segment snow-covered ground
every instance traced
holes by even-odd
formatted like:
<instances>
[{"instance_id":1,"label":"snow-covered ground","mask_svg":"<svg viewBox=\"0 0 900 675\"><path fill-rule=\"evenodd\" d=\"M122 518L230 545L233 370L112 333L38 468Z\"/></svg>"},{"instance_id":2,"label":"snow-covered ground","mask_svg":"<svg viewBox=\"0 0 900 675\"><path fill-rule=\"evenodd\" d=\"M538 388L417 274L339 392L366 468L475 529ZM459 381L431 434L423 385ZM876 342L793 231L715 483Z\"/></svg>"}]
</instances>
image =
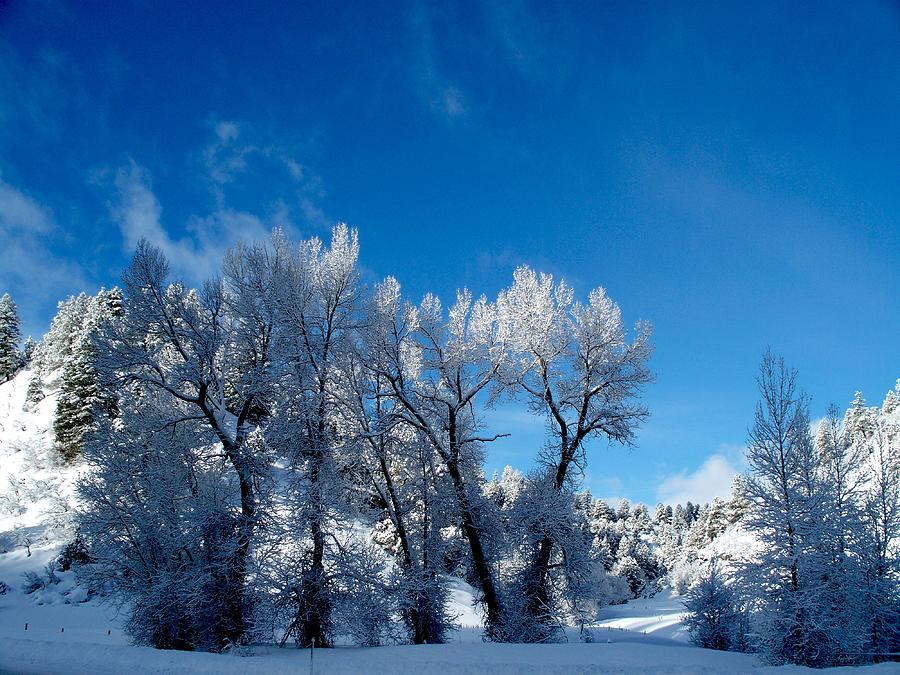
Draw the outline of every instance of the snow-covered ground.
<instances>
[{"instance_id":1,"label":"snow-covered ground","mask_svg":"<svg viewBox=\"0 0 900 675\"><path fill-rule=\"evenodd\" d=\"M163 651L130 646L121 628L122 619L115 611L94 601L66 605L65 589L72 584L71 576L63 572L61 583L43 592L26 595L16 585L0 599L0 674L13 673L71 674L216 673L412 673L416 675L470 673L695 673L699 674L748 673L789 674L814 671L796 667L766 668L756 656L699 649L688 644L678 617L682 610L680 599L665 595L604 609L602 620L594 627L594 643L582 643L573 631L570 643L543 645L511 645L482 643L478 613L471 609L471 590L461 581L453 594L456 611L467 612L461 619L464 627L454 635L450 644L367 648L344 647L314 651L260 646L225 655ZM14 581L26 570L36 570L57 551L48 548L35 551L30 559L19 551L0 555L0 577ZM833 669L829 673L879 674L900 673L900 663L859 668Z\"/></svg>"},{"instance_id":2,"label":"snow-covered ground","mask_svg":"<svg viewBox=\"0 0 900 675\"><path fill-rule=\"evenodd\" d=\"M635 637L650 637L687 644L689 637L680 619L684 611L683 600L666 591L653 598L633 600L623 605L616 605L604 608L601 614L601 619L594 629L595 639L599 641L617 638L616 631Z\"/></svg>"}]
</instances>

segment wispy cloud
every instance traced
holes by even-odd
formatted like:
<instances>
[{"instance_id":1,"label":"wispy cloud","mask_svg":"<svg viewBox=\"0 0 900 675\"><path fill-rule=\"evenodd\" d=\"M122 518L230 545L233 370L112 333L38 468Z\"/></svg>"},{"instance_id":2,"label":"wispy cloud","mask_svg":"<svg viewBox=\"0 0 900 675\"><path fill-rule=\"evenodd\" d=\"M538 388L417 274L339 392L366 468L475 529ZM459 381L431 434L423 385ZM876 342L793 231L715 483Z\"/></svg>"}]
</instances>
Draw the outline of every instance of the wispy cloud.
<instances>
[{"instance_id":1,"label":"wispy cloud","mask_svg":"<svg viewBox=\"0 0 900 675\"><path fill-rule=\"evenodd\" d=\"M13 292L23 321L24 332L36 334L42 325L36 320L44 305L59 299L61 294L71 293L88 287L83 271L75 261L64 259L53 252L50 243L63 237L64 233L57 225L51 210L29 195L0 178L0 248L3 252L5 263L0 266L0 288Z\"/></svg>"},{"instance_id":2,"label":"wispy cloud","mask_svg":"<svg viewBox=\"0 0 900 675\"><path fill-rule=\"evenodd\" d=\"M693 472L684 471L666 477L657 488L657 497L660 502L671 504L682 503L689 501L700 504L710 502L716 497L727 499L730 494L730 487L734 477L742 471L744 466L743 449L735 446L722 446L719 451L709 457Z\"/></svg>"},{"instance_id":3,"label":"wispy cloud","mask_svg":"<svg viewBox=\"0 0 900 675\"><path fill-rule=\"evenodd\" d=\"M267 163L266 171L276 170L289 180L295 189L308 194L321 195L320 180L285 147L279 143L255 138L249 139L243 124L233 120L216 120L211 123L213 137L200 154L200 168L218 205L222 206L226 200L226 189L251 169L252 160Z\"/></svg>"},{"instance_id":4,"label":"wispy cloud","mask_svg":"<svg viewBox=\"0 0 900 675\"><path fill-rule=\"evenodd\" d=\"M439 116L449 120L466 116L469 112L467 98L460 84L452 79L439 67L434 23L436 18L428 9L421 7L412 16L412 31L414 48L413 63L415 81L418 94L424 103Z\"/></svg>"},{"instance_id":5,"label":"wispy cloud","mask_svg":"<svg viewBox=\"0 0 900 675\"><path fill-rule=\"evenodd\" d=\"M0 179L0 226L3 232L10 233L14 231L21 232L46 233L53 229L53 218L50 210L40 204L29 196Z\"/></svg>"},{"instance_id":6,"label":"wispy cloud","mask_svg":"<svg viewBox=\"0 0 900 675\"><path fill-rule=\"evenodd\" d=\"M195 166L215 199L210 213L191 215L183 226L165 221L162 205L154 190L150 171L133 160L115 170L112 182L115 194L110 203L110 212L121 233L124 252L132 251L140 239L144 238L161 248L169 259L174 272L187 282L198 283L217 271L224 252L238 241L265 240L276 226L292 232L298 228L294 221L312 230L322 230L332 224L319 203L323 193L320 179L277 142L262 142L246 133L243 125L230 119L211 123L212 139L195 157ZM288 193L265 206L265 212L260 214L233 207L230 198L234 191L243 186L248 173L258 172L253 184L258 184L259 176L271 176L274 169L278 174L270 182ZM262 165L254 164L254 160L262 160Z\"/></svg>"},{"instance_id":7,"label":"wispy cloud","mask_svg":"<svg viewBox=\"0 0 900 675\"><path fill-rule=\"evenodd\" d=\"M257 215L220 207L208 215L192 217L185 228L186 237L174 238L162 225L162 208L153 190L149 172L132 160L127 166L120 167L116 172L114 182L118 197L110 205L111 214L122 235L124 251L130 252L142 238L161 248L169 259L175 273L187 281L196 283L203 280L216 270L225 251L238 240L251 241L265 239L276 223L266 223Z\"/></svg>"},{"instance_id":8,"label":"wispy cloud","mask_svg":"<svg viewBox=\"0 0 900 675\"><path fill-rule=\"evenodd\" d=\"M549 16L539 20L523 0L493 0L483 5L488 29L506 63L522 78L542 83L548 83L554 79L560 79L568 68L560 63L560 51L551 49L554 45L571 44L571 28L565 18L565 12L554 12L553 23L548 23ZM562 3L556 10L565 9Z\"/></svg>"}]
</instances>

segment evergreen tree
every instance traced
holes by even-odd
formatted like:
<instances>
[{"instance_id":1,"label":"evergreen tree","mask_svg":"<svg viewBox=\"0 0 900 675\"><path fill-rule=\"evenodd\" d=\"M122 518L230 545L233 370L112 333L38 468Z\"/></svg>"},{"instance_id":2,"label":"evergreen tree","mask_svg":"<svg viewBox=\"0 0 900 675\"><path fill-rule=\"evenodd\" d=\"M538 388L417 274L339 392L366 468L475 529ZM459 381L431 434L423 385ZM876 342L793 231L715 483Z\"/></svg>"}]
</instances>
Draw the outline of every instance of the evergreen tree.
<instances>
[{"instance_id":1,"label":"evergreen tree","mask_svg":"<svg viewBox=\"0 0 900 675\"><path fill-rule=\"evenodd\" d=\"M25 404L27 408L32 408L39 402L45 398L42 379L38 373L34 373L30 379L28 388L26 394Z\"/></svg>"},{"instance_id":2,"label":"evergreen tree","mask_svg":"<svg viewBox=\"0 0 900 675\"><path fill-rule=\"evenodd\" d=\"M656 507L655 516L655 523L660 527L663 523L667 524L671 522L672 515L671 508L659 502Z\"/></svg>"},{"instance_id":3,"label":"evergreen tree","mask_svg":"<svg viewBox=\"0 0 900 675\"><path fill-rule=\"evenodd\" d=\"M104 323L112 317L112 311L107 292L102 289L87 306L87 312L81 319L80 331L70 344L70 353L63 366L54 424L55 437L61 453L65 459L71 461L79 454L84 436L94 428L97 414L115 414L115 399L102 389L96 366L98 353L95 341Z\"/></svg>"},{"instance_id":4,"label":"evergreen tree","mask_svg":"<svg viewBox=\"0 0 900 675\"><path fill-rule=\"evenodd\" d=\"M22 363L24 367L31 364L37 346L31 336L29 336L24 343L22 351Z\"/></svg>"},{"instance_id":5,"label":"evergreen tree","mask_svg":"<svg viewBox=\"0 0 900 675\"><path fill-rule=\"evenodd\" d=\"M16 305L8 293L0 297L0 380L7 381L14 375L21 365L21 357L18 349L20 338L20 325Z\"/></svg>"},{"instance_id":6,"label":"evergreen tree","mask_svg":"<svg viewBox=\"0 0 900 675\"><path fill-rule=\"evenodd\" d=\"M726 519L729 524L733 524L741 521L749 510L750 505L746 495L746 488L742 477L739 475L732 480L731 489L731 497L726 504L725 509Z\"/></svg>"},{"instance_id":7,"label":"evergreen tree","mask_svg":"<svg viewBox=\"0 0 900 675\"><path fill-rule=\"evenodd\" d=\"M868 408L861 392L857 391L852 402L850 407L845 414L844 425L848 433L850 442L863 442L870 437L874 430L876 409Z\"/></svg>"},{"instance_id":8,"label":"evergreen tree","mask_svg":"<svg viewBox=\"0 0 900 675\"><path fill-rule=\"evenodd\" d=\"M51 323L50 329L41 341L35 351L34 360L35 370L46 376L63 368L73 354L73 347L83 332L85 319L91 314L92 298L81 292L77 297L73 296L58 304L58 310Z\"/></svg>"},{"instance_id":9,"label":"evergreen tree","mask_svg":"<svg viewBox=\"0 0 900 675\"><path fill-rule=\"evenodd\" d=\"M892 413L900 407L900 379L898 379L893 390L889 390L883 403L882 410L882 415L888 415Z\"/></svg>"},{"instance_id":10,"label":"evergreen tree","mask_svg":"<svg viewBox=\"0 0 900 675\"><path fill-rule=\"evenodd\" d=\"M713 503L710 507L705 519L706 531L707 538L710 542L725 531L728 524L726 504L719 497L715 497Z\"/></svg>"},{"instance_id":11,"label":"evergreen tree","mask_svg":"<svg viewBox=\"0 0 900 675\"><path fill-rule=\"evenodd\" d=\"M82 335L74 346L73 354L64 366L54 422L54 433L60 452L66 460L71 461L79 455L84 437L94 426L96 415L106 399L101 390L95 366L95 348L92 342L92 336L87 332Z\"/></svg>"}]
</instances>

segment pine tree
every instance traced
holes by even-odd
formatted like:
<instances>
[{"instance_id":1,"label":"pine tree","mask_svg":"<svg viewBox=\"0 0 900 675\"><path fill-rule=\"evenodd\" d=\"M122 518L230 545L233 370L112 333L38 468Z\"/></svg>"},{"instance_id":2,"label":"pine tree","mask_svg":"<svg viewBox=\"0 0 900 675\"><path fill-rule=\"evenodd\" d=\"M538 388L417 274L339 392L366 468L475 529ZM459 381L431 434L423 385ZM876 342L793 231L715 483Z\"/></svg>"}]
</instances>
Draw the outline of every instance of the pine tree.
<instances>
[{"instance_id":1,"label":"pine tree","mask_svg":"<svg viewBox=\"0 0 900 675\"><path fill-rule=\"evenodd\" d=\"M38 373L34 373L30 379L28 388L26 394L25 404L26 408L32 408L38 403L45 398L42 381Z\"/></svg>"},{"instance_id":2,"label":"pine tree","mask_svg":"<svg viewBox=\"0 0 900 675\"><path fill-rule=\"evenodd\" d=\"M876 409L866 407L865 400L861 392L857 391L850 407L845 414L844 424L851 442L865 442L871 435L874 431Z\"/></svg>"},{"instance_id":3,"label":"pine tree","mask_svg":"<svg viewBox=\"0 0 900 675\"><path fill-rule=\"evenodd\" d=\"M81 292L78 296L72 296L58 304L57 312L52 321L50 328L36 348L33 360L34 369L42 375L47 376L61 370L72 356L74 345L83 332L86 318L91 314L95 299Z\"/></svg>"},{"instance_id":4,"label":"pine tree","mask_svg":"<svg viewBox=\"0 0 900 675\"><path fill-rule=\"evenodd\" d=\"M21 365L21 358L18 348L20 337L20 325L16 305L8 293L0 297L0 380L7 381L14 375Z\"/></svg>"},{"instance_id":5,"label":"pine tree","mask_svg":"<svg viewBox=\"0 0 900 675\"><path fill-rule=\"evenodd\" d=\"M57 401L54 428L55 437L61 453L66 460L71 461L79 455L84 437L94 426L96 416L105 399L100 387L95 366L95 350L90 333L84 333L74 346L74 352L63 368L60 391Z\"/></svg>"},{"instance_id":6,"label":"pine tree","mask_svg":"<svg viewBox=\"0 0 900 675\"><path fill-rule=\"evenodd\" d=\"M88 304L86 314L81 317L80 332L72 339L68 358L63 363L59 397L57 401L54 429L57 444L64 458L71 461L79 454L85 434L94 429L97 414L115 414L115 401L111 395L103 391L96 368L97 348L94 342L104 323L110 319L116 310L121 315L121 293L119 293L115 311L107 292L102 289Z\"/></svg>"},{"instance_id":7,"label":"pine tree","mask_svg":"<svg viewBox=\"0 0 900 675\"><path fill-rule=\"evenodd\" d=\"M672 516L671 508L659 502L656 507L655 516L655 522L659 527L663 524L670 524Z\"/></svg>"},{"instance_id":8,"label":"pine tree","mask_svg":"<svg viewBox=\"0 0 900 675\"><path fill-rule=\"evenodd\" d=\"M706 535L709 541L711 541L724 532L728 524L727 515L727 509L726 505L719 497L715 497L713 502L705 518L706 530Z\"/></svg>"},{"instance_id":9,"label":"pine tree","mask_svg":"<svg viewBox=\"0 0 900 675\"><path fill-rule=\"evenodd\" d=\"M24 343L22 351L22 363L24 367L31 364L37 346L31 336L29 336Z\"/></svg>"},{"instance_id":10,"label":"pine tree","mask_svg":"<svg viewBox=\"0 0 900 675\"><path fill-rule=\"evenodd\" d=\"M734 477L731 486L731 497L725 507L726 519L729 524L733 524L741 521L749 510L750 505L746 495L746 490L743 478L739 475Z\"/></svg>"},{"instance_id":11,"label":"pine tree","mask_svg":"<svg viewBox=\"0 0 900 675\"><path fill-rule=\"evenodd\" d=\"M891 414L900 407L900 379L898 379L895 385L894 389L888 391L882 406L882 414L887 415Z\"/></svg>"}]
</instances>

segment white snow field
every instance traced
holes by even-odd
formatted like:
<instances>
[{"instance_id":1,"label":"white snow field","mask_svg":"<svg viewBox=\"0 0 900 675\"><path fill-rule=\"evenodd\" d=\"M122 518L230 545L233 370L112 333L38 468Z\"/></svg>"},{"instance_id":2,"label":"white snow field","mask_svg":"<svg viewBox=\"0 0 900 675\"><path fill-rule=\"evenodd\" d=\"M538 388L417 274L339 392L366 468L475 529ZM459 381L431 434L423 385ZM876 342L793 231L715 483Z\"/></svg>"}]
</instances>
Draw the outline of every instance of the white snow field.
<instances>
[{"instance_id":1,"label":"white snow field","mask_svg":"<svg viewBox=\"0 0 900 675\"><path fill-rule=\"evenodd\" d=\"M468 673L695 673L702 674L815 672L801 667L766 667L756 656L707 650L690 646L681 621L681 600L668 594L605 608L600 621L592 629L594 643L581 643L577 630L571 630L568 643L544 645L495 644L482 642L481 612L472 606L472 588L457 580L450 595L461 627L449 644L367 648L345 647L314 651L258 646L227 654L173 652L130 646L122 629L123 617L113 608L91 598L76 583L72 572L56 572L57 581L28 594L22 588L26 571L45 576L44 566L59 555L65 536L66 509L71 506L72 487L77 470L59 463L52 448L52 426L55 401L51 385L47 398L28 410L24 403L31 372L24 371L11 381L0 385L0 583L0 630L0 674L42 674L313 673L412 673L416 675ZM900 673L900 663L856 668L838 668L827 672L863 674Z\"/></svg>"}]
</instances>

